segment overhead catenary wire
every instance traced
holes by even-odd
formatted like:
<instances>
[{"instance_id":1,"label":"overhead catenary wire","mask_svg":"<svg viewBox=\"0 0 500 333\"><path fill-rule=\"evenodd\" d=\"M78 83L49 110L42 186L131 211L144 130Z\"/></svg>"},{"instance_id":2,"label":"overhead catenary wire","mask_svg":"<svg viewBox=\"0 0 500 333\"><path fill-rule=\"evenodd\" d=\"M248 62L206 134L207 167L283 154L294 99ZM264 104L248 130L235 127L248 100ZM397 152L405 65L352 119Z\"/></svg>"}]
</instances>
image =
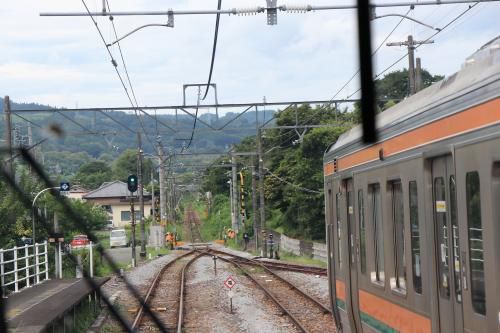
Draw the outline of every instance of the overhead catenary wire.
<instances>
[{"instance_id":1,"label":"overhead catenary wire","mask_svg":"<svg viewBox=\"0 0 500 333\"><path fill-rule=\"evenodd\" d=\"M216 19L214 37L212 53L211 62L208 80L207 83L205 92L203 97L202 100L204 100L207 96L211 82L212 78L214 64L216 52L218 36L219 29L220 13L216 13ZM218 6L217 8L219 12L221 10L222 0L218 0Z\"/></svg>"},{"instance_id":2,"label":"overhead catenary wire","mask_svg":"<svg viewBox=\"0 0 500 333\"><path fill-rule=\"evenodd\" d=\"M477 2L471 5L470 5L463 11L444 26L438 31L437 31L424 40L422 44L417 44L419 45L415 46L415 50L419 48L423 44L444 31L452 24L462 17L463 16L473 8L479 4L479 2ZM386 72L392 68L407 57L409 53L407 51L404 55L399 58L376 75L375 74L374 80L378 78ZM354 95L362 89L360 88L359 88L354 92L345 98L349 99Z\"/></svg>"},{"instance_id":3,"label":"overhead catenary wire","mask_svg":"<svg viewBox=\"0 0 500 333\"><path fill-rule=\"evenodd\" d=\"M155 118L140 108L138 108L134 104L123 78L118 69L118 65L111 52L108 46L100 28L99 27L97 22L92 15L85 1L86 0L80 0L84 6L86 10L87 14L95 26L98 33L111 59L111 62L122 86L128 99L134 110L138 110L145 115L155 120ZM174 132L177 132L173 128L168 125L164 123L159 121L159 123L168 128Z\"/></svg>"},{"instance_id":4,"label":"overhead catenary wire","mask_svg":"<svg viewBox=\"0 0 500 333\"><path fill-rule=\"evenodd\" d=\"M122 50L120 43L118 39L118 36L113 16L109 16L110 21L114 32L114 34L117 39L116 43L118 47L123 66L125 73L136 107L139 107L139 105L128 71ZM153 150L155 146L149 137L142 120L138 114L136 109L134 112L136 117L137 118L146 138L153 148ZM111 12L109 1L105 0L109 12ZM111 46L107 45L105 46L108 48Z\"/></svg>"},{"instance_id":5,"label":"overhead catenary wire","mask_svg":"<svg viewBox=\"0 0 500 333\"><path fill-rule=\"evenodd\" d=\"M403 16L395 26L384 39L374 51L372 54L372 57L376 54L395 31L403 21L404 17ZM360 69L358 67L358 69L348 80L333 96L331 100L335 99L341 91L348 86L351 81L360 73ZM406 13L405 16L407 16L413 8L410 7Z\"/></svg>"}]
</instances>

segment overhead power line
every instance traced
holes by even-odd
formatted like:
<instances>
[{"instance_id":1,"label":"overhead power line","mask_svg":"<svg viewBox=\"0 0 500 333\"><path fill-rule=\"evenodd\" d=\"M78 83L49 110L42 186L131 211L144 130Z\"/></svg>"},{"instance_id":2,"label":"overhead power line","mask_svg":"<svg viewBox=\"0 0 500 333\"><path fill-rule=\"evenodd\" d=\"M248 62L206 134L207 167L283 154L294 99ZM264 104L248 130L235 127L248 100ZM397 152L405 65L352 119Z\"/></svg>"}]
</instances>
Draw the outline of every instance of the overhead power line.
<instances>
[{"instance_id":1,"label":"overhead power line","mask_svg":"<svg viewBox=\"0 0 500 333\"><path fill-rule=\"evenodd\" d=\"M424 40L423 39L422 43L417 45L414 49L418 49L422 45L447 29L451 25L480 3L482 1L477 1L475 4L471 5L454 18L439 30L434 33ZM376 75L375 74L374 80L378 79L382 75L403 60L410 54L407 51L404 55L399 58ZM359 87L356 91L349 95L346 99L348 100L352 98L355 94L361 90Z\"/></svg>"},{"instance_id":2,"label":"overhead power line","mask_svg":"<svg viewBox=\"0 0 500 333\"><path fill-rule=\"evenodd\" d=\"M257 6L249 8L237 8L214 10L173 10L141 11L119 11L106 13L101 11L84 13L80 12L48 12L40 13L40 16L85 16L89 15L94 16L148 16L203 15L223 14L228 15L240 15L263 14L269 15L278 11L285 13L306 13L316 11L343 10L347 10L358 9L357 5L338 5L316 6L304 4L302 5L284 5L272 7L265 7ZM399 2L377 3L371 3L369 7L373 8L393 7L420 6L447 5L463 3L488 2L498 2L499 0L435 0L431 1L417 1Z\"/></svg>"},{"instance_id":3,"label":"overhead power line","mask_svg":"<svg viewBox=\"0 0 500 333\"><path fill-rule=\"evenodd\" d=\"M209 90L212 78L213 69L214 65L216 51L217 45L218 35L219 29L220 13L217 13L216 18L214 37L213 47L212 52L211 62L208 80L203 98L201 99L204 100L206 99ZM218 5L217 9L221 11L222 0L218 0Z\"/></svg>"}]
</instances>

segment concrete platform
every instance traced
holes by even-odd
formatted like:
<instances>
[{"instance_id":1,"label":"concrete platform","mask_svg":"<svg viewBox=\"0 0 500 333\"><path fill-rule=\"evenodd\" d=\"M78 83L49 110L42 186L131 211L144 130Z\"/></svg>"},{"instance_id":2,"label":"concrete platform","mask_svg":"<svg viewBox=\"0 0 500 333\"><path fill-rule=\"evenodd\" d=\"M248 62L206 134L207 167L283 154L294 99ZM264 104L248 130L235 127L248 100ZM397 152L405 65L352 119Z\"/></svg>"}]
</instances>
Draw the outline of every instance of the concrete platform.
<instances>
[{"instance_id":1,"label":"concrete platform","mask_svg":"<svg viewBox=\"0 0 500 333\"><path fill-rule=\"evenodd\" d=\"M85 279L66 279L64 280L47 280L42 283L23 290L21 292L10 295L5 301L5 317L9 330L17 332L38 332L42 331L51 323L64 315L67 311L71 309L92 291L92 289ZM94 280L99 286L106 282L109 278L99 278Z\"/></svg>"}]
</instances>

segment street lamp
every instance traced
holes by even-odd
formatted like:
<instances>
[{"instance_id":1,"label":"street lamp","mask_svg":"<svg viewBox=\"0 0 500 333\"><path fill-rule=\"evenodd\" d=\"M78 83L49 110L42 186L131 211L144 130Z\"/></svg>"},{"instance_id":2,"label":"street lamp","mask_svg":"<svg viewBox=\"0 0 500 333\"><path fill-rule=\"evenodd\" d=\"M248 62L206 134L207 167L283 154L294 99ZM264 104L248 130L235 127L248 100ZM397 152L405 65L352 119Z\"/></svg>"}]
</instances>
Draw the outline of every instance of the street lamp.
<instances>
[{"instance_id":1,"label":"street lamp","mask_svg":"<svg viewBox=\"0 0 500 333\"><path fill-rule=\"evenodd\" d=\"M59 189L59 187L49 187L51 188L46 188L42 190L36 194L33 200L32 207L32 230L33 246L35 243L35 235L36 237L35 230L35 206L37 198L46 191L51 190Z\"/></svg>"}]
</instances>

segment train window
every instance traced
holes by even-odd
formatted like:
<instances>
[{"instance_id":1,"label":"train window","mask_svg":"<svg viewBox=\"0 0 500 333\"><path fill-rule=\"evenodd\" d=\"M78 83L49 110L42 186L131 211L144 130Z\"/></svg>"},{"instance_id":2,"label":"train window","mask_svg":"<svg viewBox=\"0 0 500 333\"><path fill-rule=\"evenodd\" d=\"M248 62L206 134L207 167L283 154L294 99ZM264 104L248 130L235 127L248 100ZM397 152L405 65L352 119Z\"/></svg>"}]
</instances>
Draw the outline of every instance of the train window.
<instances>
[{"instance_id":1,"label":"train window","mask_svg":"<svg viewBox=\"0 0 500 333\"><path fill-rule=\"evenodd\" d=\"M486 315L485 288L484 260L483 245L483 233L481 217L480 190L480 181L478 171L466 173L466 197L468 229L469 254L469 259L472 303L474 311L481 314Z\"/></svg>"},{"instance_id":2,"label":"train window","mask_svg":"<svg viewBox=\"0 0 500 333\"><path fill-rule=\"evenodd\" d=\"M391 183L392 195L393 230L394 236L395 280L390 282L393 289L397 289L404 292L406 291L406 274L405 251L404 217L403 202L402 184L399 180Z\"/></svg>"},{"instance_id":3,"label":"train window","mask_svg":"<svg viewBox=\"0 0 500 333\"><path fill-rule=\"evenodd\" d=\"M448 237L447 218L446 216L447 208L445 192L446 191L444 177L438 177L434 179L434 184L435 212L437 233L439 260L438 259L439 272L439 291L442 298L450 298L450 280L449 257Z\"/></svg>"},{"instance_id":4,"label":"train window","mask_svg":"<svg viewBox=\"0 0 500 333\"><path fill-rule=\"evenodd\" d=\"M360 261L362 275L366 273L366 242L365 237L366 233L365 230L364 207L363 194L363 190L359 190L358 193L358 209L360 237L359 236L360 248Z\"/></svg>"},{"instance_id":5,"label":"train window","mask_svg":"<svg viewBox=\"0 0 500 333\"><path fill-rule=\"evenodd\" d=\"M371 215L373 226L374 234L373 232L374 242L374 255L375 271L371 273L371 281L381 283L385 281L384 264L383 230L382 210L380 194L380 188L379 184L374 184L370 185L371 201L371 209L372 207Z\"/></svg>"},{"instance_id":6,"label":"train window","mask_svg":"<svg viewBox=\"0 0 500 333\"><path fill-rule=\"evenodd\" d=\"M450 200L450 214L452 230L453 256L453 265L455 288L455 293L457 301L461 304L462 297L461 293L460 262L459 232L458 225L457 216L456 189L456 185L455 176L451 175L449 180Z\"/></svg>"},{"instance_id":7,"label":"train window","mask_svg":"<svg viewBox=\"0 0 500 333\"><path fill-rule=\"evenodd\" d=\"M411 238L411 251L412 261L413 283L414 291L417 293L422 294L421 260L420 247L420 234L419 230L418 209L418 198L417 185L416 181L409 181L409 200L410 216Z\"/></svg>"},{"instance_id":8,"label":"train window","mask_svg":"<svg viewBox=\"0 0 500 333\"><path fill-rule=\"evenodd\" d=\"M341 193L337 193L336 196L336 208L337 228L337 255L339 267L339 269L342 269L342 251L341 253L342 245L342 236L341 238L342 232L342 226L340 210L340 199Z\"/></svg>"}]
</instances>

